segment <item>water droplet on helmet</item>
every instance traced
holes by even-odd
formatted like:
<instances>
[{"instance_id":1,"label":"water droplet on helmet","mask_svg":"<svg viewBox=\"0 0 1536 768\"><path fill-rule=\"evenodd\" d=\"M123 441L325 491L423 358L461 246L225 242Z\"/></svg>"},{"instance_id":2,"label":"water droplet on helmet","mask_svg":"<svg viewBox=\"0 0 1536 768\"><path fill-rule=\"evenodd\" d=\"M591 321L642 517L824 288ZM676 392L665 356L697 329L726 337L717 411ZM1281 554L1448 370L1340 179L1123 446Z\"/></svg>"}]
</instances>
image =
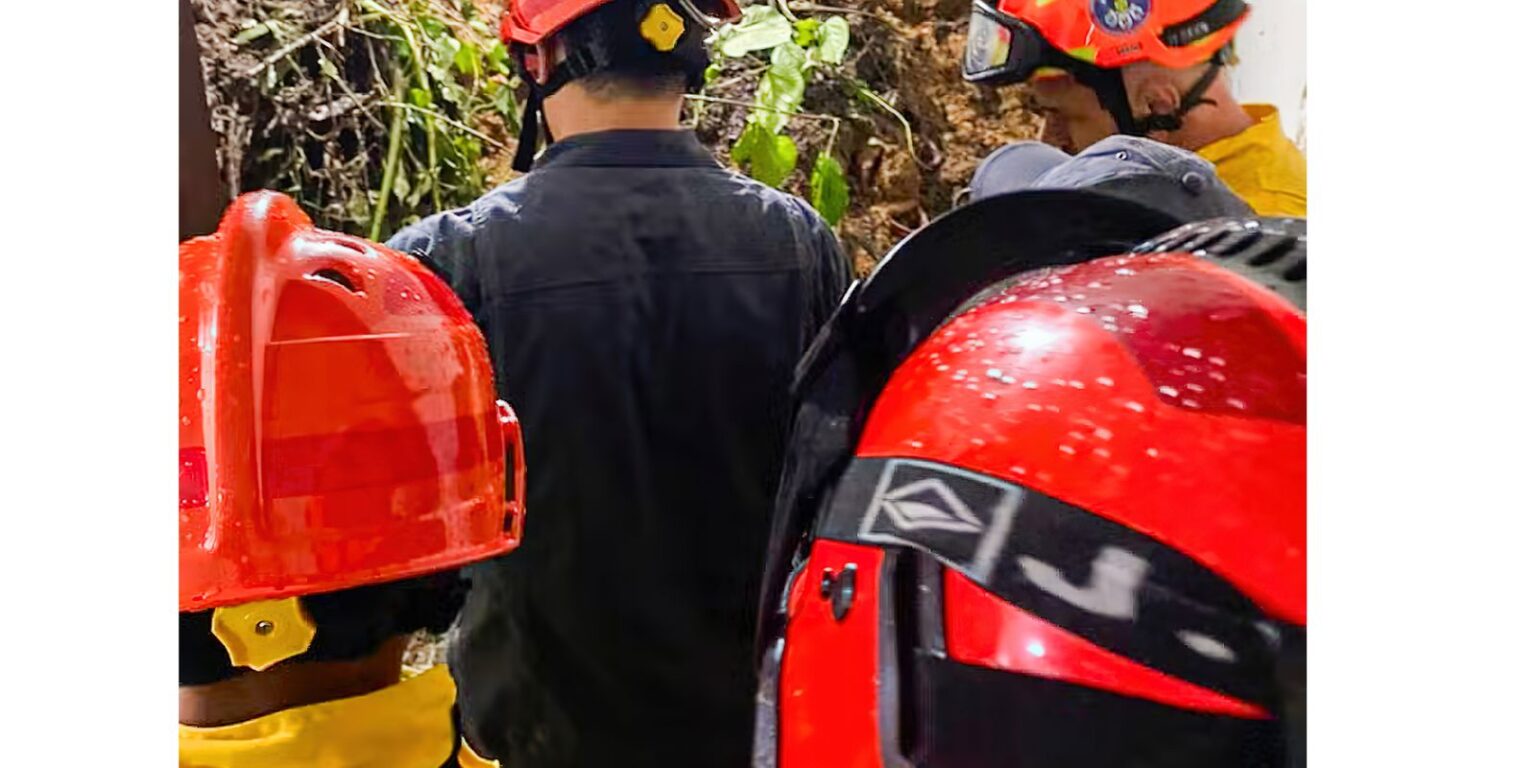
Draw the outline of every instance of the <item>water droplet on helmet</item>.
<instances>
[{"instance_id":1,"label":"water droplet on helmet","mask_svg":"<svg viewBox=\"0 0 1536 768\"><path fill-rule=\"evenodd\" d=\"M1156 448L1147 448L1146 453L1149 457L1156 458L1160 457L1160 451Z\"/></svg>"},{"instance_id":2,"label":"water droplet on helmet","mask_svg":"<svg viewBox=\"0 0 1536 768\"><path fill-rule=\"evenodd\" d=\"M989 368L986 372L986 376L990 379L999 380L1002 378L1003 374L1001 370L997 368Z\"/></svg>"},{"instance_id":3,"label":"water droplet on helmet","mask_svg":"<svg viewBox=\"0 0 1536 768\"><path fill-rule=\"evenodd\" d=\"M1196 359L1199 359L1204 355L1200 349L1191 347L1186 347L1182 349L1182 354L1188 357Z\"/></svg>"},{"instance_id":4,"label":"water droplet on helmet","mask_svg":"<svg viewBox=\"0 0 1536 768\"><path fill-rule=\"evenodd\" d=\"M1101 440L1110 440L1113 436L1113 432L1105 427L1099 427L1094 430L1094 436Z\"/></svg>"},{"instance_id":5,"label":"water droplet on helmet","mask_svg":"<svg viewBox=\"0 0 1536 768\"><path fill-rule=\"evenodd\" d=\"M191 418L188 416L182 416L180 421L183 426L190 426L192 422Z\"/></svg>"},{"instance_id":6,"label":"water droplet on helmet","mask_svg":"<svg viewBox=\"0 0 1536 768\"><path fill-rule=\"evenodd\" d=\"M1113 387L1115 383L1112 378L1106 377L1097 377L1096 382L1103 386L1108 387Z\"/></svg>"},{"instance_id":7,"label":"water droplet on helmet","mask_svg":"<svg viewBox=\"0 0 1536 768\"><path fill-rule=\"evenodd\" d=\"M1127 401L1125 405L1127 409L1137 413L1141 413L1145 411L1145 407L1137 401Z\"/></svg>"},{"instance_id":8,"label":"water droplet on helmet","mask_svg":"<svg viewBox=\"0 0 1536 768\"><path fill-rule=\"evenodd\" d=\"M1165 386L1160 386L1158 391L1162 394L1169 397L1177 397L1179 393L1178 389L1171 386Z\"/></svg>"},{"instance_id":9,"label":"water droplet on helmet","mask_svg":"<svg viewBox=\"0 0 1536 768\"><path fill-rule=\"evenodd\" d=\"M1076 451L1071 445L1062 444L1058 446L1060 452L1069 455L1075 455Z\"/></svg>"},{"instance_id":10,"label":"water droplet on helmet","mask_svg":"<svg viewBox=\"0 0 1536 768\"><path fill-rule=\"evenodd\" d=\"M1135 317L1142 319L1148 318L1149 313L1146 307L1140 304L1132 304L1127 307L1127 311Z\"/></svg>"},{"instance_id":11,"label":"water droplet on helmet","mask_svg":"<svg viewBox=\"0 0 1536 768\"><path fill-rule=\"evenodd\" d=\"M1038 389L1038 383L1032 380L1025 380L1021 386L1026 389L1033 390Z\"/></svg>"}]
</instances>

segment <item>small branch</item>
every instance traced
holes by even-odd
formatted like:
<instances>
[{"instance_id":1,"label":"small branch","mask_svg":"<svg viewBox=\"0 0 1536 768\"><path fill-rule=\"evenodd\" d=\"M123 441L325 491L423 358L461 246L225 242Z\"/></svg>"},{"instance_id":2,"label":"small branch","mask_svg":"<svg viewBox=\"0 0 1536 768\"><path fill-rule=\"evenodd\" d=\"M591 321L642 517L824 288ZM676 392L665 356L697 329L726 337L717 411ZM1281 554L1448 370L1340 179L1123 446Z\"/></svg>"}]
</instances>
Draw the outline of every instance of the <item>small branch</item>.
<instances>
[{"instance_id":1,"label":"small branch","mask_svg":"<svg viewBox=\"0 0 1536 768\"><path fill-rule=\"evenodd\" d=\"M818 13L826 13L846 15L854 15L866 17L882 23L894 31L901 32L900 27L875 12L858 9L845 8L804 2L791 2L787 6L794 10Z\"/></svg>"},{"instance_id":2,"label":"small branch","mask_svg":"<svg viewBox=\"0 0 1536 768\"><path fill-rule=\"evenodd\" d=\"M348 5L343 3L342 7L333 18L314 30L281 47L266 58L260 63L245 71L244 76L248 78L254 77L286 56L330 32L342 25L347 23L348 11Z\"/></svg>"},{"instance_id":3,"label":"small branch","mask_svg":"<svg viewBox=\"0 0 1536 768\"><path fill-rule=\"evenodd\" d=\"M399 162L405 113L404 109L396 109L392 119L384 169L378 199L370 226L369 239L378 243L389 202L393 194L393 188ZM404 98L405 84L405 75L397 74L394 89L394 97L397 102Z\"/></svg>"},{"instance_id":4,"label":"small branch","mask_svg":"<svg viewBox=\"0 0 1536 768\"><path fill-rule=\"evenodd\" d=\"M748 101L709 96L698 94L686 94L685 99L710 103L737 106L758 110L762 110L799 118L820 120L840 124L841 119L836 116L816 113L794 112L759 105Z\"/></svg>"},{"instance_id":5,"label":"small branch","mask_svg":"<svg viewBox=\"0 0 1536 768\"><path fill-rule=\"evenodd\" d=\"M423 108L417 105L404 102L384 102L384 106L411 110L440 120L500 149L506 149L507 145L463 123L437 112Z\"/></svg>"}]
</instances>

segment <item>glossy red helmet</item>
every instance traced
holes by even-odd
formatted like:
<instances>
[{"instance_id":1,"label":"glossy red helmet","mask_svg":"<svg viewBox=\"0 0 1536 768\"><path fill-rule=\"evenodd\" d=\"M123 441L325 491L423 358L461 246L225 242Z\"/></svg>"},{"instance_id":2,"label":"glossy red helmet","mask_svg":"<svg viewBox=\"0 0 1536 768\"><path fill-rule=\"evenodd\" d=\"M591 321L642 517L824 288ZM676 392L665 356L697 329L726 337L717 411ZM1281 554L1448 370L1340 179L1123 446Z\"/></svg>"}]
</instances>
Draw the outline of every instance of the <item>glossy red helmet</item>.
<instances>
[{"instance_id":1,"label":"glossy red helmet","mask_svg":"<svg viewBox=\"0 0 1536 768\"><path fill-rule=\"evenodd\" d=\"M185 612L326 592L427 574L505 553L517 545L522 529L523 457L519 426L509 406L496 400L488 354L478 328L449 288L415 259L356 237L317 230L292 200L275 192L245 194L230 206L217 234L184 242L180 249L180 611Z\"/></svg>"},{"instance_id":2,"label":"glossy red helmet","mask_svg":"<svg viewBox=\"0 0 1536 768\"><path fill-rule=\"evenodd\" d=\"M761 646L759 766L1189 766L1280 765L1299 749L1305 633L1305 490L1306 382L1303 222L1232 221L1186 227L1128 254L1094 257L1105 248L1059 242L1013 263L1008 276L952 250L975 229L1002 232L1020 222L1017 198L992 207L989 225L973 219L900 245L866 286L855 289L806 365L794 446L776 525ZM949 265L971 276L936 287L923 283L937 273L918 261ZM1048 210L1034 214L1042 227L1073 224ZM1063 214L1093 202L1043 204Z\"/></svg>"}]
</instances>

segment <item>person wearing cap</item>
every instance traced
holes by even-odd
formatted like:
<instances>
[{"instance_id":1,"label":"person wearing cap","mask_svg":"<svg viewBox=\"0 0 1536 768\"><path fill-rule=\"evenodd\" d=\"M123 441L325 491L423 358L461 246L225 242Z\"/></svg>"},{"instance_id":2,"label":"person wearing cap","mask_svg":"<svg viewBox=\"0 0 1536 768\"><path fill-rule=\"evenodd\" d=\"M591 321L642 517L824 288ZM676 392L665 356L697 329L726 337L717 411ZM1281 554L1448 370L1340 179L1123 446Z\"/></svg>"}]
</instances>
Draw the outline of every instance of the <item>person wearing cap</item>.
<instances>
[{"instance_id":1,"label":"person wearing cap","mask_svg":"<svg viewBox=\"0 0 1536 768\"><path fill-rule=\"evenodd\" d=\"M403 659L412 633L447 631L465 598L459 567L504 554L518 545L523 527L523 452L518 422L509 405L496 400L486 343L451 290L415 259L362 239L318 230L291 199L274 192L254 192L235 200L215 234L186 241L180 247L179 762L187 768L331 767L408 768L486 765L462 745L455 715L456 686L444 664L408 672Z\"/></svg>"},{"instance_id":2,"label":"person wearing cap","mask_svg":"<svg viewBox=\"0 0 1536 768\"><path fill-rule=\"evenodd\" d=\"M986 158L974 174L969 190L972 201L1029 189L1079 189L1124 198L1169 214L1181 222L1249 215L1254 211L1221 180L1214 164L1191 152L1146 138L1113 135L1096 143L1074 156L1042 142L1021 142L1004 147Z\"/></svg>"},{"instance_id":3,"label":"person wearing cap","mask_svg":"<svg viewBox=\"0 0 1536 768\"><path fill-rule=\"evenodd\" d=\"M704 41L714 27L740 13L730 0L511 0L501 32L532 91L516 161L531 171L461 209L435 215L400 231L388 243L440 268L483 330L491 348L499 392L517 405L528 435L530 529L525 545L507 557L474 568L465 614L449 648L466 736L477 752L522 768L553 766L724 766L750 763L754 677L750 646L762 553L786 433L793 367L850 282L850 268L831 230L807 202L722 168L680 119L686 91L699 87L709 60ZM533 160L542 132L554 142Z\"/></svg>"},{"instance_id":4,"label":"person wearing cap","mask_svg":"<svg viewBox=\"0 0 1536 768\"><path fill-rule=\"evenodd\" d=\"M1047 0L974 0L964 70L967 81L996 85L1028 81L1037 103L1049 112L1048 124L1063 124L1072 147L1083 148L1113 133L1147 137L1193 151L1215 164L1218 175L1260 215L1306 217L1306 158L1283 132L1276 107L1239 103L1225 69L1236 62L1231 42L1252 11L1243 0L1097 0L1064 3Z\"/></svg>"}]
</instances>

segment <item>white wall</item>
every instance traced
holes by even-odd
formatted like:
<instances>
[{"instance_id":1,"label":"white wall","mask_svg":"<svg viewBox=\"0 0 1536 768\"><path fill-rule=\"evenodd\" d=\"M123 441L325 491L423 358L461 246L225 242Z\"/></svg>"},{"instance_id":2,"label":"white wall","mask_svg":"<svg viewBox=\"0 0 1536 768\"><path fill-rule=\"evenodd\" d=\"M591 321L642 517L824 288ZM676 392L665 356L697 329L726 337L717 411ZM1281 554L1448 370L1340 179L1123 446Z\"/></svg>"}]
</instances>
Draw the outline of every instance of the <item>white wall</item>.
<instances>
[{"instance_id":1,"label":"white wall","mask_svg":"<svg viewBox=\"0 0 1536 768\"><path fill-rule=\"evenodd\" d=\"M1236 44L1239 63L1233 74L1235 92L1239 99L1247 103L1269 103L1278 107L1285 132L1305 150L1306 106L1306 0L1250 0L1254 12L1238 33Z\"/></svg>"}]
</instances>

